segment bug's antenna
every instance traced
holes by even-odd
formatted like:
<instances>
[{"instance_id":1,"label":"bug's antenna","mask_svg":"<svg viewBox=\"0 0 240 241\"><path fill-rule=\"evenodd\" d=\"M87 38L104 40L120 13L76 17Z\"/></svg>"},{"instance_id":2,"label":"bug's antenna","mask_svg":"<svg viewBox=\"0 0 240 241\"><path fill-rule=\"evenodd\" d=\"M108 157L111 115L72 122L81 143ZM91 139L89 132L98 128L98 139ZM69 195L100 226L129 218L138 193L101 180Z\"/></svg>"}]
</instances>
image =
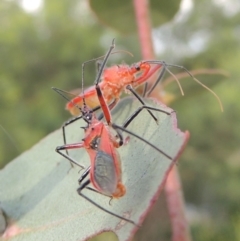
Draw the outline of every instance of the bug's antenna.
<instances>
[{"instance_id":1,"label":"bug's antenna","mask_svg":"<svg viewBox=\"0 0 240 241\"><path fill-rule=\"evenodd\" d=\"M173 76L177 83L179 87L180 91L183 97L184 95L184 93L181 85L179 81L175 75L166 67L166 70ZM193 76L192 75L192 77L193 77Z\"/></svg>"},{"instance_id":2,"label":"bug's antenna","mask_svg":"<svg viewBox=\"0 0 240 241\"><path fill-rule=\"evenodd\" d=\"M163 72L164 70L168 71L174 78L177 82L180 89L182 95L184 95L182 88L179 81L175 75L170 71L168 67L173 67L184 70L192 79L206 89L214 95L214 96L217 100L219 104L221 110L223 113L223 106L221 101L218 95L212 90L201 82L195 77L192 75L190 71L183 66L176 65L172 64L168 64L164 62L166 61L148 60L147 60L143 62L145 62L155 64L160 64L164 66ZM162 74L160 74L160 75L155 83L148 93L149 95L155 87L157 83L161 80L162 76Z\"/></svg>"},{"instance_id":3,"label":"bug's antenna","mask_svg":"<svg viewBox=\"0 0 240 241\"><path fill-rule=\"evenodd\" d=\"M80 106L75 103L69 98L62 93L68 93L64 91L55 87L51 87L52 91L53 90L63 97L63 98L72 103L75 107L79 109L82 114L82 110Z\"/></svg>"}]
</instances>

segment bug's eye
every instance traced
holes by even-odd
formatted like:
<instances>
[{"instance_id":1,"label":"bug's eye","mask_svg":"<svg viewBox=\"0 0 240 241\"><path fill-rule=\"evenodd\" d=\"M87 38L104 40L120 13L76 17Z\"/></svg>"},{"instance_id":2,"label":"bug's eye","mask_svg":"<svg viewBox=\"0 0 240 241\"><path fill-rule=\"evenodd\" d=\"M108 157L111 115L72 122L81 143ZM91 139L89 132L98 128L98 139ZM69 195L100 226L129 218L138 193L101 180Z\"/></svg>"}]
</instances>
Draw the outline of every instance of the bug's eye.
<instances>
[{"instance_id":1,"label":"bug's eye","mask_svg":"<svg viewBox=\"0 0 240 241\"><path fill-rule=\"evenodd\" d=\"M140 71L140 66L136 66L135 69L138 71Z\"/></svg>"}]
</instances>

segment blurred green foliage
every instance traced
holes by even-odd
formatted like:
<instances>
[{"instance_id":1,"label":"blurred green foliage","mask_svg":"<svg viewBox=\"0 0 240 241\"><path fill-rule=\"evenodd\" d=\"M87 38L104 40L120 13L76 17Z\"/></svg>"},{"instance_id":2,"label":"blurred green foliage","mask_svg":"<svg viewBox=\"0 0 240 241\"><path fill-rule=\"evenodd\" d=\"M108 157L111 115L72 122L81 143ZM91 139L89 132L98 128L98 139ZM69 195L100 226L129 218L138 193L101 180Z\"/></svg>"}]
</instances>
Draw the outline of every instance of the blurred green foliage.
<instances>
[{"instance_id":1,"label":"blurred green foliage","mask_svg":"<svg viewBox=\"0 0 240 241\"><path fill-rule=\"evenodd\" d=\"M89 4L92 10L96 15L99 21L112 28L122 33L128 34L137 32L137 25L135 20L134 7L133 1L125 0L117 1L119 0L105 0L104 2L97 0L89 0ZM158 26L171 20L177 12L181 1L179 0L161 0L161 5L165 7L159 7L159 0L152 0L148 2L151 13L151 22L153 27ZM121 21L118 20L121 19Z\"/></svg>"},{"instance_id":2,"label":"blurred green foliage","mask_svg":"<svg viewBox=\"0 0 240 241\"><path fill-rule=\"evenodd\" d=\"M240 194L239 190L240 176L240 133L239 129L240 97L239 93L240 85L239 77L240 73L240 32L239 28L240 18L239 10L235 13L227 10L234 1L229 1L224 7L214 4L218 1L193 1L193 8L189 13L185 14L183 19L160 27L154 31L156 46L160 40L165 43L164 50L159 58L171 63L182 65L191 70L202 68L212 69L216 68L225 70L230 73L230 77L220 82L214 89L221 98L224 105L224 113L221 113L216 101L210 93L205 91L191 93L191 88L184 96L177 99L172 106L177 112L179 127L183 130L190 130L191 138L178 166L181 175L188 213L192 213L190 221L193 239L198 241L225 240L240 240ZM136 35L120 36L96 22L94 17L85 6L85 1L65 0L60 3L56 0L45 1L43 8L34 14L25 13L17 2L2 0L0 4L0 104L0 124L14 140L11 141L4 130L0 130L1 149L0 154L0 163L1 167L49 133L58 128L70 116L64 109L65 102L50 89L53 86L68 90L80 87L82 62L103 55L114 36L118 49L127 49L135 54L132 60L128 55L112 56L111 60L115 63L121 63L122 58L127 64L140 59L139 45ZM155 209L145 222L146 228L142 228L137 235L136 240L156 239L169 240L171 231L167 221L164 203L162 198L158 201L163 205ZM86 66L86 85L92 84L95 76L95 65ZM212 76L203 75L198 78L210 84ZM199 43L199 39L203 41L202 47L195 51ZM236 7L231 8L236 11L239 6L235 1ZM41 157L36 157L36 161L41 161Z\"/></svg>"}]
</instances>

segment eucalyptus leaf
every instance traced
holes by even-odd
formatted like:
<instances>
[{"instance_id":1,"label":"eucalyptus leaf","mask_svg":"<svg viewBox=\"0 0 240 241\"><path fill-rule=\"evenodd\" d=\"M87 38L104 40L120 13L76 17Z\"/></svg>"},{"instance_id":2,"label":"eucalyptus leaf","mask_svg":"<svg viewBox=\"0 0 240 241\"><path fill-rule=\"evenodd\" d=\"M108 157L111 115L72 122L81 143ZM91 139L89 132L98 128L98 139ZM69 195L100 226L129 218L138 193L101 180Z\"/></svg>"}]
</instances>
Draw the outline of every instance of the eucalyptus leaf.
<instances>
[{"instance_id":1,"label":"eucalyptus leaf","mask_svg":"<svg viewBox=\"0 0 240 241\"><path fill-rule=\"evenodd\" d=\"M85 240L97 234L107 230L111 230L116 233L120 241L129 240L139 227L106 213L78 195L76 191L81 173L76 165L72 168L69 162L55 152L55 147L63 144L61 130L57 130L17 158L0 171L0 194L1 206L7 216L8 226L1 240L12 240L16 241L23 240L29 241L46 240ZM142 141L124 132L124 137L128 139L128 143L118 149L122 162L122 179L127 191L125 196L119 199L113 199L109 205L109 198L89 190L83 190L84 194L106 209L132 220L140 225L149 210L158 197L166 179L168 173L185 145L188 138L188 132L183 133L177 128L175 112L170 115L159 112L152 111L158 119L158 125L145 109L133 120L128 129L147 140L172 157L174 161L169 159ZM119 103L113 114L113 122L119 125L141 105L136 99L126 98ZM80 142L84 136L81 126L87 126L82 120L67 127L67 143L73 143ZM86 167L90 164L89 157L84 149L78 149L68 153ZM171 112L171 109L151 101L152 106Z\"/></svg>"}]
</instances>

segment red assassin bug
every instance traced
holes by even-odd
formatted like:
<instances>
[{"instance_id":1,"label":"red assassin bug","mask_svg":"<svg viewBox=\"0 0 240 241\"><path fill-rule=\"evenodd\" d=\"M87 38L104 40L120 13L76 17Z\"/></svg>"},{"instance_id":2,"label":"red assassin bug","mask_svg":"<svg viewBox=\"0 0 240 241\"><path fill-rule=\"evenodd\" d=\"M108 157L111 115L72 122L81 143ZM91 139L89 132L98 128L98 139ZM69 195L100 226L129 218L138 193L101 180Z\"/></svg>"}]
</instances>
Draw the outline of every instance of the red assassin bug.
<instances>
[{"instance_id":1,"label":"red assassin bug","mask_svg":"<svg viewBox=\"0 0 240 241\"><path fill-rule=\"evenodd\" d=\"M121 179L121 162L117 150L124 143L122 133L125 132L141 140L172 161L173 159L157 147L138 135L126 129L126 128L143 109L152 110L170 114L169 112L156 108L144 105L140 107L126 120L122 126L112 123L111 118L111 114L98 84L104 66L114 46L114 40L112 45L106 55L96 80L96 89L101 107L103 111L103 115L107 122L107 124L101 121L102 115L97 118L93 111L87 107L85 102L83 108L78 107L82 114L82 118L88 124L84 128L85 132L85 136L82 142L71 144L66 144L62 146L58 146L56 150L59 154L66 158L73 163L81 167L75 160L61 151L66 150L80 148L85 148L89 155L90 156L91 164L82 175L79 180L79 187L77 190L78 194L94 205L106 212L118 218L122 219L135 225L138 225L133 221L123 217L102 207L82 193L82 190L86 188L96 192L110 197L111 198L119 198L125 195L126 189ZM65 98L60 89L52 88ZM85 182L84 180L89 175L91 176ZM88 187L91 182L94 188ZM116 135L112 134L115 129ZM76 121L76 118L72 120Z\"/></svg>"},{"instance_id":2,"label":"red assassin bug","mask_svg":"<svg viewBox=\"0 0 240 241\"><path fill-rule=\"evenodd\" d=\"M108 99L107 102L103 93L103 98L105 99L104 103L100 103L97 92L97 90L96 86L103 92L100 86L102 82L100 82L100 81L102 77L102 73L107 70L105 69L104 69L108 58L111 53L112 55L112 51L115 47L115 39L113 39L113 43L108 54L106 55L104 60L100 66L100 68L97 77L95 81L95 86L90 87L96 92L96 96L98 105L96 106L96 102L92 102L92 98L88 98L88 94L89 94L88 90L85 90L81 96L81 102L80 104L77 100L79 96L75 97L70 102L68 98L66 98L64 94L60 94L69 101L68 105L75 106L71 109L74 110L78 110L77 112L79 113L82 106L83 101L85 105L92 109L92 111L95 111L101 108L106 111L105 112L105 113L109 112L108 116L109 117L104 119L109 120L110 120L110 112L105 110L108 109L113 109L119 100L119 98L115 98L107 107ZM65 127L74 122L82 118L82 114L81 114L77 116L64 123L62 127L64 143L64 144L68 143L66 141ZM125 87L126 91L130 92L143 104L141 105L145 105L145 104L138 94L136 93L130 84L129 85L125 85ZM84 68L85 64L94 61L98 60L100 58L98 58L91 60L87 61L82 64L82 84L83 84L84 76ZM157 122L157 118L154 116L150 110L148 110L149 113L156 122ZM70 93L60 90L55 89L53 88L55 91L59 92L59 91L68 95L70 94ZM67 148L66 151L68 153Z\"/></svg>"},{"instance_id":3,"label":"red assassin bug","mask_svg":"<svg viewBox=\"0 0 240 241\"><path fill-rule=\"evenodd\" d=\"M146 96L149 96L156 86L161 80L165 72L167 71L174 77L178 84L183 96L184 94L180 84L178 80L175 76L167 67L174 67L182 69L188 73L194 80L208 90L215 96L219 103L221 110L223 110L221 101L217 95L213 91L203 84L190 73L185 67L171 64L168 64L163 61L153 60L144 60L130 66L126 65L117 65L104 69L101 78L99 85L105 99L108 104L114 101L115 105L118 102L123 91L129 92L126 86L131 85L134 89L141 85L148 82L149 78L162 68L162 69L157 79L153 85L145 92ZM77 107L76 109L76 105L83 107L83 96L86 103L90 108L94 108L100 105L97 95L96 89L93 85L84 91L84 95L80 94L74 98L66 105L66 109L69 110L72 115L76 116L80 113Z\"/></svg>"}]
</instances>

